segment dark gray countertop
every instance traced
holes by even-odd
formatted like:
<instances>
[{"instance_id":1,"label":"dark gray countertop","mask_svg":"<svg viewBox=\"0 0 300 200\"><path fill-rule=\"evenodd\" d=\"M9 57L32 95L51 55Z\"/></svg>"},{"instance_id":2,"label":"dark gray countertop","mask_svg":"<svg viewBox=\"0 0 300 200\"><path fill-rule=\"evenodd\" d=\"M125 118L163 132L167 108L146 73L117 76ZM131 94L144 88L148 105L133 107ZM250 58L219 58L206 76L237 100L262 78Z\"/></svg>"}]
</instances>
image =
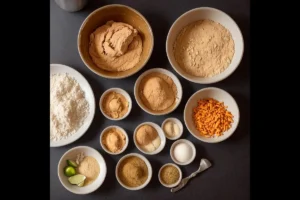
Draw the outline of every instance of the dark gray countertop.
<instances>
[{"instance_id":1,"label":"dark gray countertop","mask_svg":"<svg viewBox=\"0 0 300 200\"><path fill-rule=\"evenodd\" d=\"M53 0L50 0L50 62L64 64L72 67L84 75L92 87L97 102L104 91L111 87L120 87L128 91L133 101L133 109L127 119L119 122L115 122L105 119L97 106L94 120L88 131L77 141L67 146L50 149L50 199L74 200L79 199L92 200L111 199L142 199L147 200L174 199L231 200L250 200L250 153L249 100L250 96L249 81L249 21L250 9L249 0L166 0L90 0L89 4L81 11L73 13L66 12L58 7ZM186 101L195 91L208 86L219 87L229 92L236 100L240 110L240 123L235 133L227 140L217 144L209 144L198 141L185 129L182 138L187 138L195 144L197 151L197 156L192 164L182 167L183 176L187 176L198 168L200 158L205 157L212 161L213 167L196 177L180 192L174 194L159 184L157 174L160 167L167 162L172 162L168 152L172 142L168 140L165 148L159 155L147 156L153 167L153 178L147 187L139 191L129 191L120 186L115 177L114 170L117 162L124 153L119 156L111 156L104 152L100 146L99 141L100 132L109 125L119 125L127 131L131 139L128 148L125 153L139 152L135 147L132 140L132 132L138 124L145 121L151 121L160 125L165 118L170 116L177 117L183 122L183 112ZM237 70L227 79L215 84L208 85L194 84L180 77L172 68L168 62L165 50L166 37L171 24L182 14L190 9L204 6L214 7L227 13L235 20L241 29L245 42L245 51L243 59ZM141 12L151 24L154 33L155 41L154 50L149 62L140 72L133 76L122 80L109 80L99 77L88 69L81 60L77 50L77 36L80 25L90 12L101 6L114 3L118 3L130 6ZM108 169L106 178L102 186L93 193L84 196L72 194L61 185L57 175L57 165L60 158L66 150L79 145L85 145L90 146L100 151L106 161ZM179 78L184 89L183 98L178 108L172 113L166 116L154 117L142 111L134 100L133 87L136 79L145 70L154 67L163 67L173 72Z\"/></svg>"}]
</instances>

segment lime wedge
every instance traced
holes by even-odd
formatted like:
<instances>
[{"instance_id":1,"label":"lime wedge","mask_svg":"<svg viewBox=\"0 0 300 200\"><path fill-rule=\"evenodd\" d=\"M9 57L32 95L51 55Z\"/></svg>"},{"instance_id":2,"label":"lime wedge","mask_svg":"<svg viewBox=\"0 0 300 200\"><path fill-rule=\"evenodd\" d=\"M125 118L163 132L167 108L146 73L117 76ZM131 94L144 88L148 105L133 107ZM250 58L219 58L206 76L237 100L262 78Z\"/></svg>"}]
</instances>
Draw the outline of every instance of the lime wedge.
<instances>
[{"instance_id":1,"label":"lime wedge","mask_svg":"<svg viewBox=\"0 0 300 200\"><path fill-rule=\"evenodd\" d=\"M77 184L77 186L82 187L84 186L84 181L80 182L82 183Z\"/></svg>"},{"instance_id":2,"label":"lime wedge","mask_svg":"<svg viewBox=\"0 0 300 200\"><path fill-rule=\"evenodd\" d=\"M64 173L67 177L74 176L76 173L76 171L74 167L70 166L66 166L64 169Z\"/></svg>"},{"instance_id":3,"label":"lime wedge","mask_svg":"<svg viewBox=\"0 0 300 200\"><path fill-rule=\"evenodd\" d=\"M79 166L75 163L75 162L71 160L67 160L67 164L70 166L74 167L75 168Z\"/></svg>"},{"instance_id":4,"label":"lime wedge","mask_svg":"<svg viewBox=\"0 0 300 200\"><path fill-rule=\"evenodd\" d=\"M78 174L73 176L72 176L68 178L68 180L70 183L75 185L76 184L77 185L84 181L86 178L84 175Z\"/></svg>"}]
</instances>

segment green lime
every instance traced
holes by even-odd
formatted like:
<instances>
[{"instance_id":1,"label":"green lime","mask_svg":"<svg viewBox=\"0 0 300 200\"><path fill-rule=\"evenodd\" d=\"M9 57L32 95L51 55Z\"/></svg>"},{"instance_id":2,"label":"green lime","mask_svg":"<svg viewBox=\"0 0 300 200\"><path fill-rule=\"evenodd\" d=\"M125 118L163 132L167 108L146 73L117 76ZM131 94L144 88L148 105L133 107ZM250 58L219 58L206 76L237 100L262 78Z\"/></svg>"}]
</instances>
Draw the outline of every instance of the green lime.
<instances>
[{"instance_id":1,"label":"green lime","mask_svg":"<svg viewBox=\"0 0 300 200\"><path fill-rule=\"evenodd\" d=\"M84 186L84 181L80 182L82 183L77 184L77 186L82 187Z\"/></svg>"},{"instance_id":2,"label":"green lime","mask_svg":"<svg viewBox=\"0 0 300 200\"><path fill-rule=\"evenodd\" d=\"M74 167L70 166L66 166L64 169L64 174L68 177L72 176L76 174L76 171Z\"/></svg>"},{"instance_id":3,"label":"green lime","mask_svg":"<svg viewBox=\"0 0 300 200\"><path fill-rule=\"evenodd\" d=\"M67 160L67 164L70 166L74 167L75 168L79 166L76 164L77 163L71 160Z\"/></svg>"},{"instance_id":4,"label":"green lime","mask_svg":"<svg viewBox=\"0 0 300 200\"><path fill-rule=\"evenodd\" d=\"M77 185L83 182L86 178L84 175L78 174L73 176L72 176L68 178L68 180L70 183L75 185L76 184Z\"/></svg>"}]
</instances>

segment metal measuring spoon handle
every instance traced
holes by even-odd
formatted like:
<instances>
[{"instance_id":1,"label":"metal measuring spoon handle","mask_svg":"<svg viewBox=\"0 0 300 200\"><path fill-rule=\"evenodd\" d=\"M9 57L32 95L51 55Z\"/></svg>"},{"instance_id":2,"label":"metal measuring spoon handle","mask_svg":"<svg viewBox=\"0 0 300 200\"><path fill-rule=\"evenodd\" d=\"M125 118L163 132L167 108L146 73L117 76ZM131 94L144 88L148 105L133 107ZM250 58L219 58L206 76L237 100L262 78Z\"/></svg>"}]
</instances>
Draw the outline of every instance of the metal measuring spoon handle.
<instances>
[{"instance_id":1,"label":"metal measuring spoon handle","mask_svg":"<svg viewBox=\"0 0 300 200\"><path fill-rule=\"evenodd\" d=\"M211 163L206 159L201 159L200 165L199 169L195 172L193 173L189 176L183 179L182 180L177 187L171 189L171 193L172 191L173 193L178 191L184 187L188 182L191 178L195 177L198 173L200 173L205 170L209 168L210 166L211 168Z\"/></svg>"}]
</instances>

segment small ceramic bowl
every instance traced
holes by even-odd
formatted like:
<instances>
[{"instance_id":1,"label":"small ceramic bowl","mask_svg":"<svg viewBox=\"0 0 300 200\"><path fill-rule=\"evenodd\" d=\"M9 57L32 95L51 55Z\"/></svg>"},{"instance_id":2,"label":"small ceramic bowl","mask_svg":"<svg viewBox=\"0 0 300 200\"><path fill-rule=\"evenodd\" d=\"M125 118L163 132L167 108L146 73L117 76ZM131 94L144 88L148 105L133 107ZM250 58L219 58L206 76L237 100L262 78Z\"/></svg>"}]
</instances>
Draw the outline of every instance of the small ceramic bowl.
<instances>
[{"instance_id":1,"label":"small ceramic bowl","mask_svg":"<svg viewBox=\"0 0 300 200\"><path fill-rule=\"evenodd\" d=\"M150 181L152 177L152 167L150 163L147 158L140 154L136 153L131 153L122 157L118 162L116 166L115 174L118 182L119 182L120 185L126 189L131 190L139 190L147 186ZM129 187L122 183L122 182L119 177L118 172L119 167L122 161L127 158L132 156L135 156L140 158L141 159L146 163L148 170L148 177L144 184L141 185L137 187Z\"/></svg>"},{"instance_id":2,"label":"small ceramic bowl","mask_svg":"<svg viewBox=\"0 0 300 200\"><path fill-rule=\"evenodd\" d=\"M161 184L166 187L168 188L172 188L177 186L180 182L182 179L182 172L180 168L175 164L171 163L166 163L168 164L164 164L160 169L158 173L158 178ZM179 178L176 183L172 184L169 185L163 182L161 178L161 172L164 167L169 166L171 166L169 165L176 167L174 168L178 169L179 173Z\"/></svg>"},{"instance_id":3,"label":"small ceramic bowl","mask_svg":"<svg viewBox=\"0 0 300 200\"><path fill-rule=\"evenodd\" d=\"M183 14L175 21L171 27L167 36L166 45L166 50L168 59L171 65L176 72L184 78L190 81L195 83L206 84L215 83L220 81L226 78L232 74L236 69L239 65L242 59L244 51L244 42L242 34L238 26L234 20L230 16L223 12L217 9L208 7L201 7L190 10ZM226 70L216 76L204 78L195 76L189 74L183 69L178 65L175 59L173 51L174 42L176 41L177 36L182 29L189 24L196 21L205 19L208 19L219 23L229 30L231 34L234 41L234 46L235 52L233 57L231 63Z\"/></svg>"},{"instance_id":4,"label":"small ceramic bowl","mask_svg":"<svg viewBox=\"0 0 300 200\"><path fill-rule=\"evenodd\" d=\"M144 122L137 126L135 130L134 129L133 140L135 145L138 149L139 150L143 153L149 155L153 155L157 154L161 152L165 146L166 142L166 138L164 133L162 129L156 124L152 122ZM136 140L136 136L137 130L143 125L149 125L156 129L157 132L159 137L160 137L161 141L160 145L157 149L152 152L148 152L143 150L137 142Z\"/></svg>"},{"instance_id":5,"label":"small ceramic bowl","mask_svg":"<svg viewBox=\"0 0 300 200\"><path fill-rule=\"evenodd\" d=\"M170 155L172 159L176 164L180 165L184 166L182 165L187 165L191 163L195 159L196 155L196 149L193 143L188 140L184 139L179 139L181 140L176 140L171 146L170 151ZM191 147L192 149L192 154L190 159L186 162L180 162L177 160L176 159L174 155L174 149L177 144L181 144L179 143L185 143Z\"/></svg>"},{"instance_id":6,"label":"small ceramic bowl","mask_svg":"<svg viewBox=\"0 0 300 200\"><path fill-rule=\"evenodd\" d=\"M182 87L180 82L178 78L171 72L165 69L161 68L152 68L154 69L150 69L141 74L136 81L134 87L134 95L138 105L146 112L152 115L165 115L170 113L176 109L180 103L182 98ZM156 72L164 74L170 77L173 81L176 86L177 90L177 94L176 96L175 103L170 107L165 110L161 111L154 111L146 107L140 97L140 95L139 86L142 79L147 75L152 73L155 72Z\"/></svg>"},{"instance_id":7,"label":"small ceramic bowl","mask_svg":"<svg viewBox=\"0 0 300 200\"><path fill-rule=\"evenodd\" d=\"M146 19L141 13L134 9L128 6L117 4L111 4L99 8L92 12L88 16L83 22L79 30L77 42L79 54L83 62L91 71L100 76L105 78L114 79L119 79L128 77L136 73L144 67L150 58L153 50L154 43L154 39L152 29L150 25ZM132 68L126 71L120 72L112 72L104 70L96 66L91 57L89 53L89 47L90 37L91 33L95 31L99 27L103 25L109 20L126 23L134 27L138 32L142 39L143 47L141 57L139 62Z\"/></svg>"},{"instance_id":8,"label":"small ceramic bowl","mask_svg":"<svg viewBox=\"0 0 300 200\"><path fill-rule=\"evenodd\" d=\"M161 126L161 127L165 134L166 138L170 139L171 140L176 140L182 136L183 132L183 125L181 121L179 119L175 118L168 118L164 120ZM171 137L170 137L165 133L164 129L165 123L169 121L173 121L172 122L177 124L179 126L180 132L177 136Z\"/></svg>"},{"instance_id":9,"label":"small ceramic bowl","mask_svg":"<svg viewBox=\"0 0 300 200\"><path fill-rule=\"evenodd\" d=\"M192 135L199 140L204 142L211 143L217 143L225 140L231 136L235 131L238 125L240 116L239 111L238 105L237 104L233 97L227 92L221 89L213 87L208 87L210 88L205 88L198 91L193 94L188 100L185 106L184 113L184 121L187 128ZM222 136L218 137L208 138L205 137L200 135L199 131L197 130L193 120L193 108L197 106L197 101L200 99L204 99L206 98L213 98L221 102L224 102L224 106L228 106L227 110L229 110L232 114L234 118L233 117L233 122L230 129L228 131L224 132Z\"/></svg>"},{"instance_id":10,"label":"small ceramic bowl","mask_svg":"<svg viewBox=\"0 0 300 200\"><path fill-rule=\"evenodd\" d=\"M102 113L106 118L114 121L118 121L126 118L129 114L132 108L132 101L130 95L124 90L120 88L111 88L107 90L101 95L99 103L99 106ZM123 117L119 118L116 119L109 116L104 112L103 103L103 101L106 95L111 92L115 92L120 94L124 96L128 102L128 110L126 114Z\"/></svg>"},{"instance_id":11,"label":"small ceramic bowl","mask_svg":"<svg viewBox=\"0 0 300 200\"><path fill-rule=\"evenodd\" d=\"M114 155L118 155L124 152L128 146L129 140L127 132L122 128L118 126L114 126L116 125L113 126L109 126L107 127L101 132L100 137L100 144L104 151L108 153L109 154ZM102 142L102 140L104 133L110 129L112 128L115 128L120 130L124 135L126 139L125 140L125 144L122 149L122 150L116 153L114 153L108 150L106 147Z\"/></svg>"},{"instance_id":12,"label":"small ceramic bowl","mask_svg":"<svg viewBox=\"0 0 300 200\"><path fill-rule=\"evenodd\" d=\"M67 190L75 194L87 194L92 192L99 188L101 186L105 179L107 171L106 163L104 159L100 153L96 150L90 147L86 146L80 146L72 148L65 153L63 155L59 161L58 166L58 176L61 183ZM87 186L79 187L76 185L69 184L68 177L64 175L64 169L67 165L67 160L70 159L76 159L76 156L82 152L86 156L90 156L96 159L98 162L100 169L100 173L95 181L88 185Z\"/></svg>"}]
</instances>

